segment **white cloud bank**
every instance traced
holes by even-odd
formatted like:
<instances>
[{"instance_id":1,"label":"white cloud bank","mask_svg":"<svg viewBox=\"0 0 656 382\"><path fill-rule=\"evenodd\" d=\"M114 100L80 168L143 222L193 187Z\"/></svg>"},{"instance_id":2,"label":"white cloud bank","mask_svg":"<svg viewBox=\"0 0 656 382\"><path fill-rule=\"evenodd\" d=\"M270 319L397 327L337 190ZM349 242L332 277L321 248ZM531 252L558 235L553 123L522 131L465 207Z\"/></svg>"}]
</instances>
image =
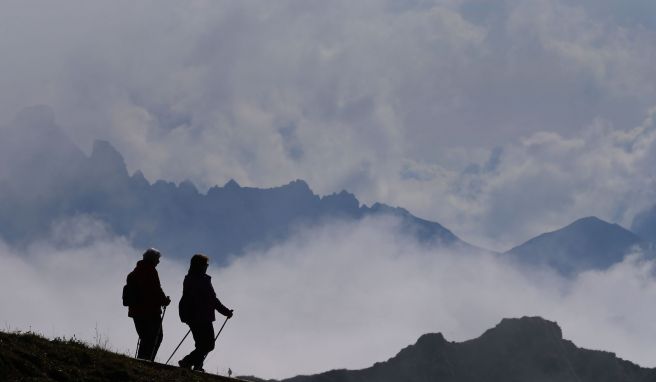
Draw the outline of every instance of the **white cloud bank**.
<instances>
[{"instance_id":1,"label":"white cloud bank","mask_svg":"<svg viewBox=\"0 0 656 382\"><path fill-rule=\"evenodd\" d=\"M638 253L605 272L586 272L569 281L547 272L528 274L520 271L512 265L491 257L428 249L396 233L395 221L383 219L353 224L332 224L316 230L301 232L289 241L260 253L252 253L222 269L210 268L214 285L224 303L235 310L235 316L227 325L207 363L208 370L225 373L229 366L238 374L253 374L263 377L285 377L337 368L362 368L390 357L425 333L442 331L447 339L459 341L476 337L505 317L537 315L559 322L566 337L583 347L615 351L619 356L646 366L656 366L653 343L656 333L654 301L656 297L655 263L643 260ZM133 325L120 301L120 292L126 275L133 267L141 251L130 247L124 240L108 236L101 230L92 230L85 240L55 244L35 244L25 251L0 246L0 277L3 281L0 304L3 308L0 323L12 328L33 329L49 336L76 336L93 342L96 327L115 350L133 352L136 341ZM177 309L172 305L166 316L164 341L158 359L165 361L188 329L177 319ZM165 292L178 302L186 266L166 259L158 267ZM178 359L192 348L188 338L174 359ZM82 218L82 224L88 228L90 222ZM67 224L73 228L80 221Z\"/></svg>"},{"instance_id":2,"label":"white cloud bank","mask_svg":"<svg viewBox=\"0 0 656 382\"><path fill-rule=\"evenodd\" d=\"M393 183L388 198L393 199L393 204L404 206L411 210L439 216L441 222L465 239L492 249L505 250L541 233L559 228L579 218L592 215L629 227L635 214L656 203L656 173L652 164L656 162L656 109L652 109L646 119L637 127L626 130L616 130L601 121L594 123L578 134L569 138L553 132L540 132L517 140L491 152L490 156L462 171L452 171L440 166L428 166L415 162L408 162L405 169L408 176L404 181Z\"/></svg>"}]
</instances>

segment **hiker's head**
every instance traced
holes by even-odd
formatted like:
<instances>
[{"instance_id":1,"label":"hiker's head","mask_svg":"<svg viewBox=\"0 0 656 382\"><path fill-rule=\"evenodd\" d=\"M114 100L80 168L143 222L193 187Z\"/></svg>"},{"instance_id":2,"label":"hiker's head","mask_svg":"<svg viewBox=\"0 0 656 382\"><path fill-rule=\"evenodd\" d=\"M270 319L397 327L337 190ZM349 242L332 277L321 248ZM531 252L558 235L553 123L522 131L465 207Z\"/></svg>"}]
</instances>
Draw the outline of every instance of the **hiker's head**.
<instances>
[{"instance_id":1,"label":"hiker's head","mask_svg":"<svg viewBox=\"0 0 656 382\"><path fill-rule=\"evenodd\" d=\"M146 262L152 263L152 264L156 265L159 263L159 259L161 255L159 251L153 248L150 248L144 252L143 255L143 260Z\"/></svg>"},{"instance_id":2,"label":"hiker's head","mask_svg":"<svg viewBox=\"0 0 656 382\"><path fill-rule=\"evenodd\" d=\"M209 264L209 258L206 256L202 254L194 254L191 259L189 271L193 273L205 273L206 270Z\"/></svg>"}]
</instances>

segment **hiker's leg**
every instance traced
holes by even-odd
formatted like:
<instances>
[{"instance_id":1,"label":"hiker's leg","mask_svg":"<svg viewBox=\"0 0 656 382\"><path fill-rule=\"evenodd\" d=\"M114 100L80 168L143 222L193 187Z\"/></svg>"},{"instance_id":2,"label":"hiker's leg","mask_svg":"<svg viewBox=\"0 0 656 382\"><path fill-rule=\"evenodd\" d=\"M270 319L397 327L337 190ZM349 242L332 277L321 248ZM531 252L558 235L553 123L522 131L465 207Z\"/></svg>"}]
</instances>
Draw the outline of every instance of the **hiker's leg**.
<instances>
[{"instance_id":1,"label":"hiker's leg","mask_svg":"<svg viewBox=\"0 0 656 382\"><path fill-rule=\"evenodd\" d=\"M199 350L199 341L201 332L199 328L199 323L188 323L194 340L195 346L194 350L184 357L179 363L183 367L189 367L193 366L198 358Z\"/></svg>"},{"instance_id":2,"label":"hiker's leg","mask_svg":"<svg viewBox=\"0 0 656 382\"><path fill-rule=\"evenodd\" d=\"M196 369L202 369L204 361L208 353L214 349L215 345L214 336L214 332L213 323L210 321L207 322L199 323L194 337L196 341L196 348L197 352L193 364Z\"/></svg>"},{"instance_id":3,"label":"hiker's leg","mask_svg":"<svg viewBox=\"0 0 656 382\"><path fill-rule=\"evenodd\" d=\"M134 324L140 340L139 343L137 358L142 359L148 359L144 355L148 353L143 349L149 347L146 339L148 335L147 332L147 326L148 326L143 317L133 317Z\"/></svg>"},{"instance_id":4,"label":"hiker's leg","mask_svg":"<svg viewBox=\"0 0 656 382\"><path fill-rule=\"evenodd\" d=\"M152 360L154 361L158 351L163 339L163 332L162 323L159 317L158 316L158 321L156 322L154 326L157 334L155 338L155 341L153 346L154 348L152 355Z\"/></svg>"},{"instance_id":5,"label":"hiker's leg","mask_svg":"<svg viewBox=\"0 0 656 382\"><path fill-rule=\"evenodd\" d=\"M148 360L152 360L151 358L156 342L157 332L159 323L159 316L155 318L151 317L140 317L134 319L141 341L137 358Z\"/></svg>"}]
</instances>

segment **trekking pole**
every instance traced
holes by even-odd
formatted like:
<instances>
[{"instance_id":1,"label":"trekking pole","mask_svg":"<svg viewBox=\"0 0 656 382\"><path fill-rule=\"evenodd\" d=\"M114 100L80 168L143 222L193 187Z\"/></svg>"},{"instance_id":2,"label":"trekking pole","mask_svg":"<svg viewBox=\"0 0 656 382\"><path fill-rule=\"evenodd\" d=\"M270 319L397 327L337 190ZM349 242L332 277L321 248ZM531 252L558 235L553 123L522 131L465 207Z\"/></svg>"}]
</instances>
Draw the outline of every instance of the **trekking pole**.
<instances>
[{"instance_id":1,"label":"trekking pole","mask_svg":"<svg viewBox=\"0 0 656 382\"><path fill-rule=\"evenodd\" d=\"M191 331L191 329L188 330L188 331L180 342L171 355L166 362L165 365L167 365L170 360L187 337Z\"/></svg>"},{"instance_id":2,"label":"trekking pole","mask_svg":"<svg viewBox=\"0 0 656 382\"><path fill-rule=\"evenodd\" d=\"M221 332L229 319L229 317L226 317L226 318L219 331L215 337L215 343L216 341L221 333Z\"/></svg>"},{"instance_id":3,"label":"trekking pole","mask_svg":"<svg viewBox=\"0 0 656 382\"><path fill-rule=\"evenodd\" d=\"M152 350L150 360L154 362L154 360L156 352L158 339L162 331L163 320L166 312L167 306L164 306L163 312L160 321L160 325L159 325L157 333L155 337L155 343Z\"/></svg>"},{"instance_id":4,"label":"trekking pole","mask_svg":"<svg viewBox=\"0 0 656 382\"><path fill-rule=\"evenodd\" d=\"M220 329L216 335L214 340L216 344L216 341L221 333L224 327L229 319L229 317L226 317L226 318ZM204 358L205 360L209 353L207 353Z\"/></svg>"},{"instance_id":5,"label":"trekking pole","mask_svg":"<svg viewBox=\"0 0 656 382\"><path fill-rule=\"evenodd\" d=\"M141 338L139 336L137 343L135 353L135 357L136 359L138 355L139 345L140 347L140 342Z\"/></svg>"}]
</instances>

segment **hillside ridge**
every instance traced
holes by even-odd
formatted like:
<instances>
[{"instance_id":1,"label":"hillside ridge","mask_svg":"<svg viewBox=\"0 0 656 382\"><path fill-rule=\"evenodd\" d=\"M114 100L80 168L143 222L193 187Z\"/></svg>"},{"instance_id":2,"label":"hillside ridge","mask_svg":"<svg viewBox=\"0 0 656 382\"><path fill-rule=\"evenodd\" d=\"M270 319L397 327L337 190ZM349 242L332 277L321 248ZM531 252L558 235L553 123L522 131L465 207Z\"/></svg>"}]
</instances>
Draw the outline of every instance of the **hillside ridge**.
<instances>
[{"instance_id":1,"label":"hillside ridge","mask_svg":"<svg viewBox=\"0 0 656 382\"><path fill-rule=\"evenodd\" d=\"M101 346L91 346L78 340L57 338L50 340L32 332L22 333L9 333L0 331L0 378L3 382L26 381L48 382L52 381L63 382L85 381L90 382L149 382L153 381L174 382L190 381L195 382L239 382L239 379L205 373L196 372L172 366L144 361L103 349Z\"/></svg>"}]
</instances>

